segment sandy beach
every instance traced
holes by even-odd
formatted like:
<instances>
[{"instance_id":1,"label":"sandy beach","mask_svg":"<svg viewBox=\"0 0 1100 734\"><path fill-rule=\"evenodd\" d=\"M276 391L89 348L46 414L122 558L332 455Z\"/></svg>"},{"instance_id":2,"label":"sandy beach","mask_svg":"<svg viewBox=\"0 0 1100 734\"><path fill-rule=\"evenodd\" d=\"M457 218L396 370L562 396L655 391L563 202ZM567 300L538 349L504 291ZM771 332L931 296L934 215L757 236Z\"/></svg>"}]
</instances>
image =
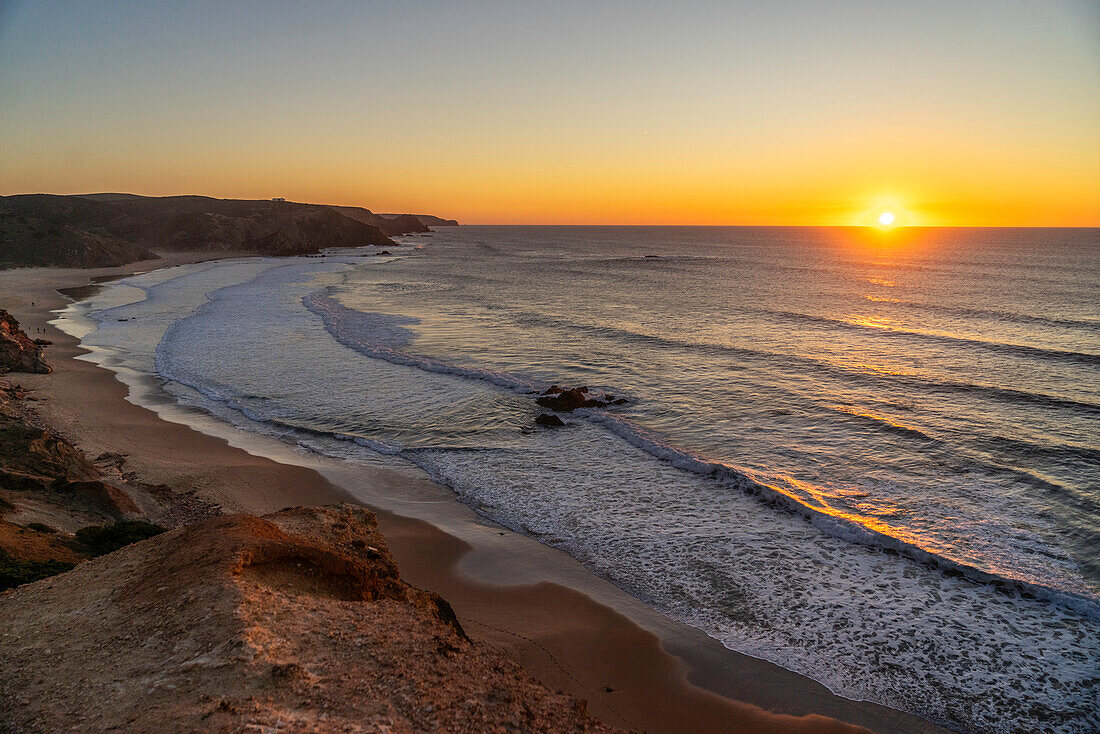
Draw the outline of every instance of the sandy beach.
<instances>
[{"instance_id":1,"label":"sandy beach","mask_svg":"<svg viewBox=\"0 0 1100 734\"><path fill-rule=\"evenodd\" d=\"M650 732L765 732L856 731L859 726L882 732L933 732L941 729L916 717L873 704L844 700L811 680L771 664L731 652L696 630L670 622L676 637L660 637L623 614L574 589L555 583L501 586L483 583L461 570L460 563L473 547L427 522L373 507L405 581L448 599L471 638L501 648L547 686L586 700L590 713L610 725ZM165 421L154 411L128 401L129 388L110 371L76 357L84 353L77 340L47 323L70 301L57 290L82 286L89 281L202 260L204 255L190 252L113 269L21 269L0 272L1 304L17 317L29 335L53 341L45 354L54 371L51 375L18 375L19 381L36 390L40 417L92 457L105 452L125 454L127 468L148 482L189 490L229 511L268 513L285 507L357 501L355 494L309 467L271 461L181 423ZM370 483L369 468L360 468L359 482Z\"/></svg>"}]
</instances>

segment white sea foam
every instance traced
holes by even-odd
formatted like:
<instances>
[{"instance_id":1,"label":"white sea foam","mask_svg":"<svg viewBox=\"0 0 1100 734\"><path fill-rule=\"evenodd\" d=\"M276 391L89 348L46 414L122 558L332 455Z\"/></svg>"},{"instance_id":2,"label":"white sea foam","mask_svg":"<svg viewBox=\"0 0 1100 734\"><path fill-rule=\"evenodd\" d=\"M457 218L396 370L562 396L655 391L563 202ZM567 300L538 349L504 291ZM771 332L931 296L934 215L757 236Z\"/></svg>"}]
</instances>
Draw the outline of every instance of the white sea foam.
<instances>
[{"instance_id":1,"label":"white sea foam","mask_svg":"<svg viewBox=\"0 0 1100 734\"><path fill-rule=\"evenodd\" d=\"M453 375L486 382L518 392L531 392L535 390L535 383L520 377L496 371L458 366L434 359L401 351L393 345L403 345L404 332L399 336L395 330L402 324L415 323L398 317L382 314L366 314L348 309L322 292L317 292L304 297L301 302L311 311L321 317L330 333L342 344L366 356L382 359L393 364L404 365L435 373Z\"/></svg>"},{"instance_id":2,"label":"white sea foam","mask_svg":"<svg viewBox=\"0 0 1100 734\"><path fill-rule=\"evenodd\" d=\"M822 530L845 540L901 552L916 560L934 564L946 570L958 572L976 581L998 584L1024 594L1031 594L1068 606L1080 613L1100 619L1100 605L1097 601L1020 579L1002 576L951 560L917 543L867 527L854 518L839 516L828 507L815 506L743 468L712 460L671 444L667 439L611 411L599 409L579 409L573 414L604 427L630 444L679 469L703 475L715 475L725 486L757 495L766 501L804 516ZM488 370L455 365L402 351L397 347L406 345L412 333L397 325L414 323L410 319L382 314L354 311L321 291L302 298L304 305L322 318L328 331L341 343L366 356L427 371L478 380L509 389L519 394L535 393L545 386L526 379ZM382 444L384 453L397 453L394 449Z\"/></svg>"}]
</instances>

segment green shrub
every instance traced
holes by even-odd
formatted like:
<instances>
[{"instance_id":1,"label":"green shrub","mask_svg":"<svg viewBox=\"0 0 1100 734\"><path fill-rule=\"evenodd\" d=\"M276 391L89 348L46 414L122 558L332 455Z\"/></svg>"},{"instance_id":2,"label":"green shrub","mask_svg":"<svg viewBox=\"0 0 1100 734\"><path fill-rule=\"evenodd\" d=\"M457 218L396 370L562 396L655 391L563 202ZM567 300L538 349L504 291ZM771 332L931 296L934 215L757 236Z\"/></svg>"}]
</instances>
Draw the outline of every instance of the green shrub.
<instances>
[{"instance_id":1,"label":"green shrub","mask_svg":"<svg viewBox=\"0 0 1100 734\"><path fill-rule=\"evenodd\" d=\"M37 532L46 533L57 533L56 529L43 523L37 522L33 522L23 526L26 528Z\"/></svg>"},{"instance_id":2,"label":"green shrub","mask_svg":"<svg viewBox=\"0 0 1100 734\"><path fill-rule=\"evenodd\" d=\"M164 532L165 528L155 524L143 521L125 520L110 525L85 527L77 531L76 539L94 555L99 556L119 549L128 545L148 538Z\"/></svg>"},{"instance_id":3,"label":"green shrub","mask_svg":"<svg viewBox=\"0 0 1100 734\"><path fill-rule=\"evenodd\" d=\"M55 560L39 561L21 560L15 559L0 549L0 591L35 581L70 570L76 564Z\"/></svg>"}]
</instances>

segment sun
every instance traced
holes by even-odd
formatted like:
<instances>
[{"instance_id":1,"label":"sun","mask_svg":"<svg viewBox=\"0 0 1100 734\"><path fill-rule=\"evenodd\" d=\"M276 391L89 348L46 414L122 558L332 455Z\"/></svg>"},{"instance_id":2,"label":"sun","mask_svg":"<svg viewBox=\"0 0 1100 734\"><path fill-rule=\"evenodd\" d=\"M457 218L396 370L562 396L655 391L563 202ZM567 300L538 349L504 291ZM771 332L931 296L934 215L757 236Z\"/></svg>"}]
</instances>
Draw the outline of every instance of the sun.
<instances>
[{"instance_id":1,"label":"sun","mask_svg":"<svg viewBox=\"0 0 1100 734\"><path fill-rule=\"evenodd\" d=\"M882 231L890 231L900 228L906 228L920 225L920 217L907 206L905 198L900 195L875 194L866 196L856 200L860 205L857 210L853 205L853 211L856 215L850 226L868 227Z\"/></svg>"}]
</instances>

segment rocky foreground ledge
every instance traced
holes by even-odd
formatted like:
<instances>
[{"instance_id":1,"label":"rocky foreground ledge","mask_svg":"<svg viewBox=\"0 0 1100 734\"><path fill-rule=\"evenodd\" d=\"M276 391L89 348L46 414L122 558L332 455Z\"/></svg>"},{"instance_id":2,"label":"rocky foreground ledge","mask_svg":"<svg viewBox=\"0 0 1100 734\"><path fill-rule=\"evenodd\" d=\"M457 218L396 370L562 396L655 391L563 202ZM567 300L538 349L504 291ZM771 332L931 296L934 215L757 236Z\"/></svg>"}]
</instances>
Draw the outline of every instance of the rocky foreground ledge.
<instances>
[{"instance_id":1,"label":"rocky foreground ledge","mask_svg":"<svg viewBox=\"0 0 1100 734\"><path fill-rule=\"evenodd\" d=\"M614 731L586 715L584 702L547 690L510 659L466 637L448 604L437 596L403 583L372 514L362 507L344 506L287 509L264 517L233 515L215 517L154 537L77 566L73 570L0 595L0 729L7 731L454 731Z\"/></svg>"}]
</instances>

